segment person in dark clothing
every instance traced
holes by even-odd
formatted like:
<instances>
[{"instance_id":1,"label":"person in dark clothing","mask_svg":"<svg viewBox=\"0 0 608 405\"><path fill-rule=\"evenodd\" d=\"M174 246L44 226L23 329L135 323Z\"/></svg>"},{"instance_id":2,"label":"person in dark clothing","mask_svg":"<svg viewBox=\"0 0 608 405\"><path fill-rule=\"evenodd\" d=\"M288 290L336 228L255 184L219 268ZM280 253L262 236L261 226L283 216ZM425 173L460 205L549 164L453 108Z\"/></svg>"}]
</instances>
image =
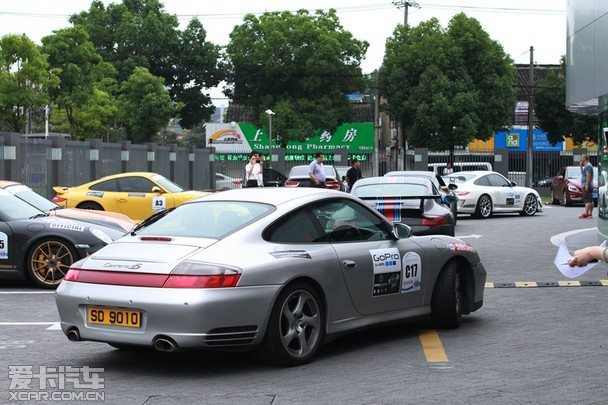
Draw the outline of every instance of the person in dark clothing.
<instances>
[{"instance_id":1,"label":"person in dark clothing","mask_svg":"<svg viewBox=\"0 0 608 405\"><path fill-rule=\"evenodd\" d=\"M354 159L351 164L351 168L347 171L346 176L349 191L351 190L356 181L363 178L362 173L360 168L361 166L360 160Z\"/></svg>"}]
</instances>

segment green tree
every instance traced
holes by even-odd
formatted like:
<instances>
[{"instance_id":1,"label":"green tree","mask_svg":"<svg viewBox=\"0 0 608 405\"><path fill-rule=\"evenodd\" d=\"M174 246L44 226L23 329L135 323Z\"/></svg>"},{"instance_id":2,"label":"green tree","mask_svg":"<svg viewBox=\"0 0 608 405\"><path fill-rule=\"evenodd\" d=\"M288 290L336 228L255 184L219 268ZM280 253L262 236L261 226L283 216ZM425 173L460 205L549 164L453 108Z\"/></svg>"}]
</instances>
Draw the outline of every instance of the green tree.
<instances>
[{"instance_id":1,"label":"green tree","mask_svg":"<svg viewBox=\"0 0 608 405\"><path fill-rule=\"evenodd\" d=\"M234 102L248 107L256 124L265 127L268 121L264 111L269 108L274 109L273 127L284 145L289 139L301 139L311 136L316 130L323 129L331 130L352 118L352 110L346 97L346 93L362 89L364 83L360 65L368 46L367 42L358 40L341 26L335 10L311 12L303 10L296 12L269 12L259 16L245 15L243 24L236 26L230 35L230 42L226 50L228 60L227 69L231 72L227 79L229 85L225 92Z\"/></svg>"},{"instance_id":2,"label":"green tree","mask_svg":"<svg viewBox=\"0 0 608 405\"><path fill-rule=\"evenodd\" d=\"M401 123L405 135L411 145L436 150L453 150L454 146L466 144L473 139L487 140L497 131L512 124L515 101L515 71L512 60L506 55L501 46L484 31L478 21L463 14L457 14L450 22L447 29L442 27L436 18L423 22L415 27L399 26L388 40L383 65L380 72L380 83L382 95L387 99L386 109L392 119Z\"/></svg>"},{"instance_id":3,"label":"green tree","mask_svg":"<svg viewBox=\"0 0 608 405\"><path fill-rule=\"evenodd\" d=\"M49 102L48 95L49 88L57 84L57 78L48 72L48 64L45 56L33 42L26 35L6 35L0 39L0 122L8 129L17 132L24 132L26 117L28 110L42 107Z\"/></svg>"},{"instance_id":4,"label":"green tree","mask_svg":"<svg viewBox=\"0 0 608 405\"><path fill-rule=\"evenodd\" d=\"M126 131L128 139L137 142L143 142L152 141L160 129L162 129L177 112L181 105L172 101L168 91L165 87L162 78L152 75L146 68L136 67L131 75L121 86L119 99L120 119Z\"/></svg>"},{"instance_id":5,"label":"green tree","mask_svg":"<svg viewBox=\"0 0 608 405\"><path fill-rule=\"evenodd\" d=\"M204 89L216 86L223 79L218 64L220 48L206 40L206 32L198 19L193 19L184 31L180 31L177 17L166 12L162 3L157 0L125 0L121 3L112 3L106 6L102 1L94 0L88 10L72 16L70 22L85 27L95 47L105 60L113 64L117 71L117 78L120 82L127 80L137 66L145 67L154 75L163 78L174 101L179 101L182 107L179 113L183 127L190 128L209 118L214 109L209 95L204 93Z\"/></svg>"},{"instance_id":6,"label":"green tree","mask_svg":"<svg viewBox=\"0 0 608 405\"><path fill-rule=\"evenodd\" d=\"M566 95L565 82L565 63L562 58L562 70L559 74L553 71L550 72L537 83L534 95L534 108L535 114L538 120L538 126L546 132L548 140L554 145L562 140L566 137L571 137L575 144L580 144L589 139L596 141L597 135L598 122L596 117L579 114L568 111L565 106Z\"/></svg>"},{"instance_id":7,"label":"green tree","mask_svg":"<svg viewBox=\"0 0 608 405\"><path fill-rule=\"evenodd\" d=\"M50 91L51 98L57 105L65 111L66 117L70 125L70 134L76 139L78 135L78 111L88 104L95 93L94 91L99 82L106 77L114 74L114 68L108 63L104 62L101 56L95 49L85 29L78 26L55 31L52 35L47 36L42 39L44 53L48 55L48 59L50 66L60 79L59 85Z\"/></svg>"}]
</instances>

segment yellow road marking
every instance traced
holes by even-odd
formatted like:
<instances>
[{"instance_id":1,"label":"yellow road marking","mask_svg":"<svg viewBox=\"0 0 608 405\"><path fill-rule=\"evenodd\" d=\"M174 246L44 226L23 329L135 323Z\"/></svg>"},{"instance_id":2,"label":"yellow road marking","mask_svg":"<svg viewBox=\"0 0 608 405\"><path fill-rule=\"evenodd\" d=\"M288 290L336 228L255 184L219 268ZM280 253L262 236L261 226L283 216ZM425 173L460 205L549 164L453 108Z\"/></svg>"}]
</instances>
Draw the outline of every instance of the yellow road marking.
<instances>
[{"instance_id":1,"label":"yellow road marking","mask_svg":"<svg viewBox=\"0 0 608 405\"><path fill-rule=\"evenodd\" d=\"M558 281L558 285L561 287L579 287L581 286L579 281L573 280L571 281Z\"/></svg>"},{"instance_id":2,"label":"yellow road marking","mask_svg":"<svg viewBox=\"0 0 608 405\"><path fill-rule=\"evenodd\" d=\"M527 282L515 282L515 286L520 288L524 288L537 287L537 283L535 282L525 281Z\"/></svg>"},{"instance_id":3,"label":"yellow road marking","mask_svg":"<svg viewBox=\"0 0 608 405\"><path fill-rule=\"evenodd\" d=\"M490 282L486 282L485 284L485 288L494 288L494 283Z\"/></svg>"},{"instance_id":4,"label":"yellow road marking","mask_svg":"<svg viewBox=\"0 0 608 405\"><path fill-rule=\"evenodd\" d=\"M419 336L423 349L426 359L428 363L444 363L448 362L448 359L444 349L441 341L436 331L432 329L424 329L419 331Z\"/></svg>"},{"instance_id":5,"label":"yellow road marking","mask_svg":"<svg viewBox=\"0 0 608 405\"><path fill-rule=\"evenodd\" d=\"M604 279L600 280L599 280L603 287L604 286L608 286L608 280Z\"/></svg>"}]
</instances>

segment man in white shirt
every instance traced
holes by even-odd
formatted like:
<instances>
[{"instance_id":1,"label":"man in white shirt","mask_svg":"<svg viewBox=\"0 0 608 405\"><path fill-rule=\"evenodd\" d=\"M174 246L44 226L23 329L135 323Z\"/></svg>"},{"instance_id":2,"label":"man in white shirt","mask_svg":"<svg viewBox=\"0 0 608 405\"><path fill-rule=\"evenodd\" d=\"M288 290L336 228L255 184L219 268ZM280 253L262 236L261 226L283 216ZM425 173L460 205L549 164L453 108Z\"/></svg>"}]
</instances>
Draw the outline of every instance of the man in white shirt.
<instances>
[{"instance_id":1,"label":"man in white shirt","mask_svg":"<svg viewBox=\"0 0 608 405\"><path fill-rule=\"evenodd\" d=\"M261 177L261 165L258 161L258 155L255 153L251 153L249 162L245 168L245 187L249 188L250 187L256 187L260 186L259 181Z\"/></svg>"},{"instance_id":2,"label":"man in white shirt","mask_svg":"<svg viewBox=\"0 0 608 405\"><path fill-rule=\"evenodd\" d=\"M318 187L325 188L326 186L325 182L326 178L325 170L323 164L324 158L324 154L320 152L315 154L315 160L312 161L309 166L309 176L311 180L311 187Z\"/></svg>"}]
</instances>

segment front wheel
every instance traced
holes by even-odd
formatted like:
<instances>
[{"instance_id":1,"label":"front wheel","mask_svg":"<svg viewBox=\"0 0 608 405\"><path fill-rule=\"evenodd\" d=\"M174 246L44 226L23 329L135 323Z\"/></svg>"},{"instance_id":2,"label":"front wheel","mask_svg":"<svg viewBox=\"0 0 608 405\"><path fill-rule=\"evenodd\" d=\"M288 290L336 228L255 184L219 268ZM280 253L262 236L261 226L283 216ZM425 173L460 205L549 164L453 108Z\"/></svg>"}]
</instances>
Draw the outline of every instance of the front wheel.
<instances>
[{"instance_id":1,"label":"front wheel","mask_svg":"<svg viewBox=\"0 0 608 405\"><path fill-rule=\"evenodd\" d=\"M538 211L538 202L536 198L537 197L532 194L528 194L524 200L523 209L520 213L520 215L525 216L531 216L535 215Z\"/></svg>"},{"instance_id":2,"label":"front wheel","mask_svg":"<svg viewBox=\"0 0 608 405\"><path fill-rule=\"evenodd\" d=\"M453 261L445 266L439 275L434 288L431 304L432 320L435 326L439 328L455 328L459 326L462 317L463 309L463 287L461 275L458 270L457 263Z\"/></svg>"},{"instance_id":3,"label":"front wheel","mask_svg":"<svg viewBox=\"0 0 608 405\"><path fill-rule=\"evenodd\" d=\"M273 307L264 337L261 343L254 351L254 355L262 360L270 363L288 366L295 366L305 364L315 355L321 344L324 334L323 322L324 318L323 307L320 299L316 292L306 283L295 283L287 288L280 294Z\"/></svg>"},{"instance_id":4,"label":"front wheel","mask_svg":"<svg viewBox=\"0 0 608 405\"><path fill-rule=\"evenodd\" d=\"M477 203L475 213L472 215L477 218L481 218L485 219L491 217L493 209L492 201L490 196L484 194L479 198Z\"/></svg>"},{"instance_id":5,"label":"front wheel","mask_svg":"<svg viewBox=\"0 0 608 405\"><path fill-rule=\"evenodd\" d=\"M30 278L39 286L45 288L56 288L61 282L72 264L79 259L73 246L62 240L56 239L45 239L34 244L31 248L27 257L27 268Z\"/></svg>"},{"instance_id":6,"label":"front wheel","mask_svg":"<svg viewBox=\"0 0 608 405\"><path fill-rule=\"evenodd\" d=\"M565 190L564 190L562 199L560 201L562 206L568 207L572 206L572 202L567 191Z\"/></svg>"}]
</instances>

